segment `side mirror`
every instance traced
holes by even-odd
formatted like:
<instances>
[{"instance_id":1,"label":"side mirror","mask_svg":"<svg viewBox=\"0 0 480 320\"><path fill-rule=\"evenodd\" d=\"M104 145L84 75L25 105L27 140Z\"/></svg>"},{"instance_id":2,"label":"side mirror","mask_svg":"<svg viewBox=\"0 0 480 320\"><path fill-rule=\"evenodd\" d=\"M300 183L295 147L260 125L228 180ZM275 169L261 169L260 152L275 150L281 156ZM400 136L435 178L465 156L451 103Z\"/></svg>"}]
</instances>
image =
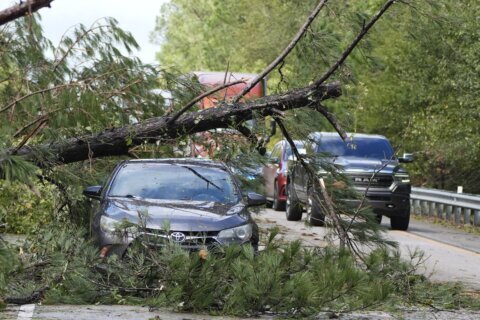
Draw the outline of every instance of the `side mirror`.
<instances>
[{"instance_id":1,"label":"side mirror","mask_svg":"<svg viewBox=\"0 0 480 320\"><path fill-rule=\"evenodd\" d=\"M100 200L102 186L88 186L83 192L83 194L87 197L97 200Z\"/></svg>"},{"instance_id":2,"label":"side mirror","mask_svg":"<svg viewBox=\"0 0 480 320\"><path fill-rule=\"evenodd\" d=\"M247 195L247 205L250 206L258 206L265 205L267 201L266 198L262 195L252 192L248 192Z\"/></svg>"},{"instance_id":3,"label":"side mirror","mask_svg":"<svg viewBox=\"0 0 480 320\"><path fill-rule=\"evenodd\" d=\"M410 163L414 161L414 157L412 153L404 153L403 156L398 158L399 162L402 163Z\"/></svg>"}]
</instances>

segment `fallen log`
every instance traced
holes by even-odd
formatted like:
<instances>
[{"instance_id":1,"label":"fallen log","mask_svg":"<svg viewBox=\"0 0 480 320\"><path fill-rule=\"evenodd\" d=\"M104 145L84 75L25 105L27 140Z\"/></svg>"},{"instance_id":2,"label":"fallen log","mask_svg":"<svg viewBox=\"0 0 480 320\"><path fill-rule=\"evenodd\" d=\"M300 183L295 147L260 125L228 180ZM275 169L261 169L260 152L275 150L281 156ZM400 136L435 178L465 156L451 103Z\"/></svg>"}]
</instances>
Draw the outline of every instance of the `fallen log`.
<instances>
[{"instance_id":1,"label":"fallen log","mask_svg":"<svg viewBox=\"0 0 480 320\"><path fill-rule=\"evenodd\" d=\"M242 123L255 117L264 117L269 116L280 110L287 110L305 107L315 107L323 100L341 96L340 82L334 82L317 86L310 86L289 91L283 94L267 96L253 101L229 104L221 104L217 107L195 112L184 113L174 122L169 122L170 116L155 117L139 123L117 128L110 129L91 135L69 138L59 142L29 146L26 145L16 150L15 154L42 167L75 162L99 157L127 155L131 147L145 143L154 143L160 140L178 138L191 134L217 128L234 128Z\"/></svg>"}]
</instances>

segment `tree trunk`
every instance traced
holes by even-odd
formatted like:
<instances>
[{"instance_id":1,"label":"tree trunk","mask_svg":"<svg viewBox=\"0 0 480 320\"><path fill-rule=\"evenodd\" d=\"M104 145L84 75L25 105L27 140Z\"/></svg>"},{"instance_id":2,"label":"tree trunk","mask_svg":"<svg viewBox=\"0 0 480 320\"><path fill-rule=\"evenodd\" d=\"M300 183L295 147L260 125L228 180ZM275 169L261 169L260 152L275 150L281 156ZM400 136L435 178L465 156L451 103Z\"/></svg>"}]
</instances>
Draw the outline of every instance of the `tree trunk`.
<instances>
[{"instance_id":1,"label":"tree trunk","mask_svg":"<svg viewBox=\"0 0 480 320\"><path fill-rule=\"evenodd\" d=\"M0 11L0 25L3 25L9 22L26 15L31 14L44 7L50 7L50 5L53 0L28 0L26 1L20 1L20 4L14 5L10 7Z\"/></svg>"},{"instance_id":2,"label":"tree trunk","mask_svg":"<svg viewBox=\"0 0 480 320\"><path fill-rule=\"evenodd\" d=\"M126 155L131 147L146 142L152 143L162 139L172 139L195 133L218 128L234 128L244 122L251 119L255 116L265 117L276 113L280 110L286 110L318 105L322 100L340 96L341 94L339 81L317 87L313 86L292 90L280 95L274 95L248 102L222 105L198 112L189 112L182 115L173 123L168 124L169 116L158 117L149 119L143 122L122 127L103 131L93 135L71 138L61 142L31 146L24 146L16 151L16 155L22 156L27 160L31 161L42 167L47 167L52 165L69 163L98 157Z\"/></svg>"}]
</instances>

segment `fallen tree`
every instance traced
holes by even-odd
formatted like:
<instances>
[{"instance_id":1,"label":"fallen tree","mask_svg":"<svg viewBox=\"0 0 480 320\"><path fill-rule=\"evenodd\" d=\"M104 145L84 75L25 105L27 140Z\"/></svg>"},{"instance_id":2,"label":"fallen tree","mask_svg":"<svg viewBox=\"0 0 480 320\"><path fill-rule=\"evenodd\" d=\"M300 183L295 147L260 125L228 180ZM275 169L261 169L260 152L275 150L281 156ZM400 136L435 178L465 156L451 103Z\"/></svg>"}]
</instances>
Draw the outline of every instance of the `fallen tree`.
<instances>
[{"instance_id":1,"label":"fallen tree","mask_svg":"<svg viewBox=\"0 0 480 320\"><path fill-rule=\"evenodd\" d=\"M61 142L22 147L14 153L43 167L55 164L66 164L98 157L109 156L127 155L132 147L146 142L151 143L167 139L173 139L198 132L219 128L235 128L255 116L269 116L287 110L306 107L312 107L319 110L321 101L340 96L341 92L339 82L334 82L329 84L314 86L293 90L280 95L267 96L250 102L227 104L197 112L190 112L182 114L175 122L170 122L171 116L165 116L152 118L142 122L118 128L108 129L100 133L67 139Z\"/></svg>"}]
</instances>

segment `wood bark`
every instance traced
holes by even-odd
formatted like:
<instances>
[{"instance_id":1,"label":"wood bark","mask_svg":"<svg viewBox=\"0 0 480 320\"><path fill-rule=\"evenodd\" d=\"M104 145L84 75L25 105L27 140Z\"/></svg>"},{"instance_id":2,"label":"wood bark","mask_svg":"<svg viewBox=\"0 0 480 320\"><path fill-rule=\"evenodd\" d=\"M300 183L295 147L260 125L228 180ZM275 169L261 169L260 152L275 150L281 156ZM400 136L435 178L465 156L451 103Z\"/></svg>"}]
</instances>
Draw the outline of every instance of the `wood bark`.
<instances>
[{"instance_id":1,"label":"wood bark","mask_svg":"<svg viewBox=\"0 0 480 320\"><path fill-rule=\"evenodd\" d=\"M319 86L309 86L304 88L292 90L283 94L268 96L252 101L243 103L227 104L197 112L184 113L173 123L168 124L171 117L167 116L152 118L140 123L130 125L123 127L111 129L92 135L72 138L59 142L34 146L24 146L17 150L15 154L44 167L59 164L65 164L89 159L97 157L127 155L131 147L147 142L153 143L159 140L178 138L187 135L217 128L233 128L256 116L264 117L278 113L278 110L286 110L305 107L314 107L323 100L341 96L340 82L334 82Z\"/></svg>"},{"instance_id":2,"label":"wood bark","mask_svg":"<svg viewBox=\"0 0 480 320\"><path fill-rule=\"evenodd\" d=\"M16 19L29 14L35 12L44 7L50 7L50 5L53 0L27 0L25 1L19 1L20 3L0 11L0 25L3 25Z\"/></svg>"}]
</instances>

